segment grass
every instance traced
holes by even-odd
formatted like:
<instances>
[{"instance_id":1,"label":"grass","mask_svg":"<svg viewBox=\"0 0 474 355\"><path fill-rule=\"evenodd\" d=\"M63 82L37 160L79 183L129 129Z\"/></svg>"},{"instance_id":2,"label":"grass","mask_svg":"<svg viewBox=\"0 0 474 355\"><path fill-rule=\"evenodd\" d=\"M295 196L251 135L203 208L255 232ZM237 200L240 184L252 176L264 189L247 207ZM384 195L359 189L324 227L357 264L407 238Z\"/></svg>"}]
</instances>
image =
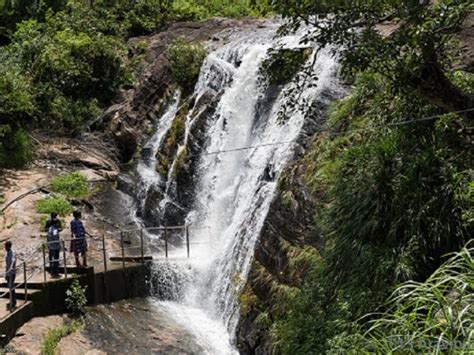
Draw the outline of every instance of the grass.
<instances>
[{"instance_id":1,"label":"grass","mask_svg":"<svg viewBox=\"0 0 474 355\"><path fill-rule=\"evenodd\" d=\"M387 353L395 351L406 351L410 348L413 352L439 354L454 351L460 354L467 354L474 350L474 247L470 246L455 254L425 282L421 283L410 281L399 286L390 298L387 311L372 322L372 326L365 334L367 345L381 353Z\"/></svg>"},{"instance_id":2,"label":"grass","mask_svg":"<svg viewBox=\"0 0 474 355\"><path fill-rule=\"evenodd\" d=\"M69 198L83 198L88 196L90 192L87 184L87 180L85 176L78 172L74 172L56 178L52 180L50 184L52 191L62 194Z\"/></svg>"},{"instance_id":3,"label":"grass","mask_svg":"<svg viewBox=\"0 0 474 355\"><path fill-rule=\"evenodd\" d=\"M36 208L38 213L49 214L53 213L57 213L61 216L65 216L69 214L73 211L73 207L71 205L67 200L62 197L48 197L37 201Z\"/></svg>"},{"instance_id":4,"label":"grass","mask_svg":"<svg viewBox=\"0 0 474 355\"><path fill-rule=\"evenodd\" d=\"M84 318L80 318L57 328L51 330L44 336L41 349L41 355L55 355L55 350L61 339L83 328L85 324Z\"/></svg>"}]
</instances>

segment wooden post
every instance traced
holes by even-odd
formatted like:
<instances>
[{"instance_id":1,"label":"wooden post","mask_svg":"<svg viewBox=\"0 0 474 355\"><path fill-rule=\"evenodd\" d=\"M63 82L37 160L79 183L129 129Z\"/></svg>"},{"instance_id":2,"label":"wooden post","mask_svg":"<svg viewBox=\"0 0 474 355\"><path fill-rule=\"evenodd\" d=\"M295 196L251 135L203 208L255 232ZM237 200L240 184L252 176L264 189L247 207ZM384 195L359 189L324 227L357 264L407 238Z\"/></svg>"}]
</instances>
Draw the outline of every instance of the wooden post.
<instances>
[{"instance_id":1,"label":"wooden post","mask_svg":"<svg viewBox=\"0 0 474 355\"><path fill-rule=\"evenodd\" d=\"M102 241L103 255L104 270L106 273L107 269L107 264L106 247L105 240L105 236L103 233L102 237Z\"/></svg>"},{"instance_id":2,"label":"wooden post","mask_svg":"<svg viewBox=\"0 0 474 355\"><path fill-rule=\"evenodd\" d=\"M64 240L62 240L63 259L64 270L65 278L67 279L68 276L67 271L67 260L66 245ZM58 262L59 264L59 261Z\"/></svg>"},{"instance_id":3,"label":"wooden post","mask_svg":"<svg viewBox=\"0 0 474 355\"><path fill-rule=\"evenodd\" d=\"M144 262L144 251L143 234L143 229L140 229L140 234L141 250L141 261L143 265Z\"/></svg>"},{"instance_id":4,"label":"wooden post","mask_svg":"<svg viewBox=\"0 0 474 355\"><path fill-rule=\"evenodd\" d=\"M124 237L123 232L122 230L120 234L121 241L122 257L122 261L123 267L125 270L125 261L124 244Z\"/></svg>"},{"instance_id":5,"label":"wooden post","mask_svg":"<svg viewBox=\"0 0 474 355\"><path fill-rule=\"evenodd\" d=\"M26 262L24 262L23 265L24 282L25 299L24 297L25 302L27 302L28 298L28 294L27 281L26 264Z\"/></svg>"},{"instance_id":6,"label":"wooden post","mask_svg":"<svg viewBox=\"0 0 474 355\"><path fill-rule=\"evenodd\" d=\"M189 229L187 225L185 227L186 247L187 245L187 256L189 259L190 255L190 248L189 233Z\"/></svg>"},{"instance_id":7,"label":"wooden post","mask_svg":"<svg viewBox=\"0 0 474 355\"><path fill-rule=\"evenodd\" d=\"M45 284L47 282L46 271L46 259L45 244L42 244L43 263L43 268L44 280Z\"/></svg>"},{"instance_id":8,"label":"wooden post","mask_svg":"<svg viewBox=\"0 0 474 355\"><path fill-rule=\"evenodd\" d=\"M166 226L164 230L165 247L165 257L168 258L168 242L167 231Z\"/></svg>"}]
</instances>

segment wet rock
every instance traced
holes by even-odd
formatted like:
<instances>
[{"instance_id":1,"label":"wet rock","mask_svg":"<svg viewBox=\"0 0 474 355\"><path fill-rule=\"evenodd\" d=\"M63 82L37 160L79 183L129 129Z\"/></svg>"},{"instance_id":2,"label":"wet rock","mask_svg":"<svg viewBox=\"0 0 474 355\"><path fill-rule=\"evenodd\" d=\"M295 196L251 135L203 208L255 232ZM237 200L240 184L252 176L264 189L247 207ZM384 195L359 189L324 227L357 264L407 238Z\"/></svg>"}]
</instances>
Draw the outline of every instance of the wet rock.
<instances>
[{"instance_id":1,"label":"wet rock","mask_svg":"<svg viewBox=\"0 0 474 355\"><path fill-rule=\"evenodd\" d=\"M136 184L136 180L133 176L126 174L122 174L118 176L117 183L117 189L125 193L130 196L132 196L135 194Z\"/></svg>"},{"instance_id":2,"label":"wet rock","mask_svg":"<svg viewBox=\"0 0 474 355\"><path fill-rule=\"evenodd\" d=\"M132 88L121 93L118 98L119 102L111 107L98 119L91 123L89 129L105 132L116 145L120 153L119 156L122 162L126 162L131 159L142 141L147 137L146 133L167 106L171 97L173 85L170 63L167 57L167 49L176 39L181 38L188 42L199 42L206 43L207 48L211 50L224 44L235 30L253 27L263 22L263 20L251 19L219 19L215 18L207 21L177 23L170 26L167 30L150 36L133 38L129 42L129 48L135 48L139 42L145 42L148 47L136 85Z\"/></svg>"}]
</instances>

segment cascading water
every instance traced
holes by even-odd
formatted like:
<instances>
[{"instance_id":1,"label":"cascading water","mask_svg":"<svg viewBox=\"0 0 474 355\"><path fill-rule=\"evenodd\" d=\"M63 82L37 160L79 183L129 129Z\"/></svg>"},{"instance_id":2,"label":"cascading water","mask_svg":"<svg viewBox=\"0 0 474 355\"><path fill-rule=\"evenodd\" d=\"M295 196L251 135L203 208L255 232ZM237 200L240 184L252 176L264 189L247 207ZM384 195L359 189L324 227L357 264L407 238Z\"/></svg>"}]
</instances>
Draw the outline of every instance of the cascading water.
<instances>
[{"instance_id":1,"label":"cascading water","mask_svg":"<svg viewBox=\"0 0 474 355\"><path fill-rule=\"evenodd\" d=\"M299 83L291 82L279 88L276 97L269 98L268 82L262 76L260 68L272 48L300 48L301 34L275 39L277 24L270 24L265 28L239 34L228 44L209 54L204 63L194 93L194 105L187 114L185 134L169 171L163 200L157 209L165 209L167 203L176 199L178 188L173 178L180 156L187 147L195 125L203 110L199 100L207 94L218 102L213 113L206 118L204 142L195 160L194 183L185 219L187 224L205 226L209 228L191 229L192 258L174 262L170 268L170 261L157 265L158 270L166 264L175 277L181 275L179 290L172 289L171 301L159 301L160 308L166 309L173 318L195 336L200 348L211 354L223 354L236 352L232 345L239 317L237 297L247 277L257 240L276 190L278 177L294 156L294 150L306 121L306 113L296 108L288 111L284 120L279 114L289 103L288 97L298 83L299 100L310 103L319 102L322 92L337 92L337 63L326 50L313 51L303 67L317 75L317 79ZM137 168L140 179L140 201L144 201L152 184L163 185L163 181L146 159L142 159ZM159 121L156 133L150 141L151 151L158 150L176 114L179 98L177 93L167 113ZM144 208L143 202L138 202L139 207Z\"/></svg>"},{"instance_id":2,"label":"cascading water","mask_svg":"<svg viewBox=\"0 0 474 355\"><path fill-rule=\"evenodd\" d=\"M142 149L141 158L137 165L136 170L138 176L137 197L138 205L135 213L134 220L141 225L141 221L137 215L143 215L144 214L146 198L152 186L161 186L164 182L162 176L156 171L155 164L155 157L169 130L176 115L181 96L180 90L177 90L168 109L167 110L157 123L154 134Z\"/></svg>"}]
</instances>

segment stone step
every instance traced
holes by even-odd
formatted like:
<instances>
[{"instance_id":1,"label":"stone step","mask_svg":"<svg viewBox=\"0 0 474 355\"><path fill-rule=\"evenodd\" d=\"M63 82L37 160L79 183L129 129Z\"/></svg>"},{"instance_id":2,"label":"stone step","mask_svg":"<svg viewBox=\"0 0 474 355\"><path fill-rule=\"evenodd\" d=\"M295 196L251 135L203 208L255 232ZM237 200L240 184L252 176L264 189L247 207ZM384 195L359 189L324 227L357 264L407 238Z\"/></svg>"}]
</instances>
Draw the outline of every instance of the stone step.
<instances>
[{"instance_id":1,"label":"stone step","mask_svg":"<svg viewBox=\"0 0 474 355\"><path fill-rule=\"evenodd\" d=\"M142 261L142 260L141 256L131 257L125 257L123 258L119 256L115 257L110 257L109 260L113 262L122 262L124 259L126 263L127 262L136 262L138 263ZM153 257L151 256L144 256L143 259L143 261L147 262L149 261L153 261Z\"/></svg>"},{"instance_id":2,"label":"stone step","mask_svg":"<svg viewBox=\"0 0 474 355\"><path fill-rule=\"evenodd\" d=\"M69 274L86 274L94 267L78 267L74 265L70 265L66 267L68 275ZM64 267L60 266L58 269L60 274L64 274ZM46 266L46 270L49 274L50 269L49 265L47 268Z\"/></svg>"},{"instance_id":3,"label":"stone step","mask_svg":"<svg viewBox=\"0 0 474 355\"><path fill-rule=\"evenodd\" d=\"M21 287L16 289L16 293L17 299L25 300L25 292L24 288ZM0 294L1 298L9 298L9 292L8 294L9 289L5 287L0 287ZM41 292L41 290L37 289L28 289L28 296Z\"/></svg>"},{"instance_id":4,"label":"stone step","mask_svg":"<svg viewBox=\"0 0 474 355\"><path fill-rule=\"evenodd\" d=\"M16 309L12 312L8 310L7 309L7 305L10 301L7 299L0 298L0 328L2 328L1 326L4 320L10 316L14 313L19 312L21 312L23 308L27 305L31 304L31 300L26 302L22 300L18 300ZM0 336L2 335L0 330Z\"/></svg>"}]
</instances>

